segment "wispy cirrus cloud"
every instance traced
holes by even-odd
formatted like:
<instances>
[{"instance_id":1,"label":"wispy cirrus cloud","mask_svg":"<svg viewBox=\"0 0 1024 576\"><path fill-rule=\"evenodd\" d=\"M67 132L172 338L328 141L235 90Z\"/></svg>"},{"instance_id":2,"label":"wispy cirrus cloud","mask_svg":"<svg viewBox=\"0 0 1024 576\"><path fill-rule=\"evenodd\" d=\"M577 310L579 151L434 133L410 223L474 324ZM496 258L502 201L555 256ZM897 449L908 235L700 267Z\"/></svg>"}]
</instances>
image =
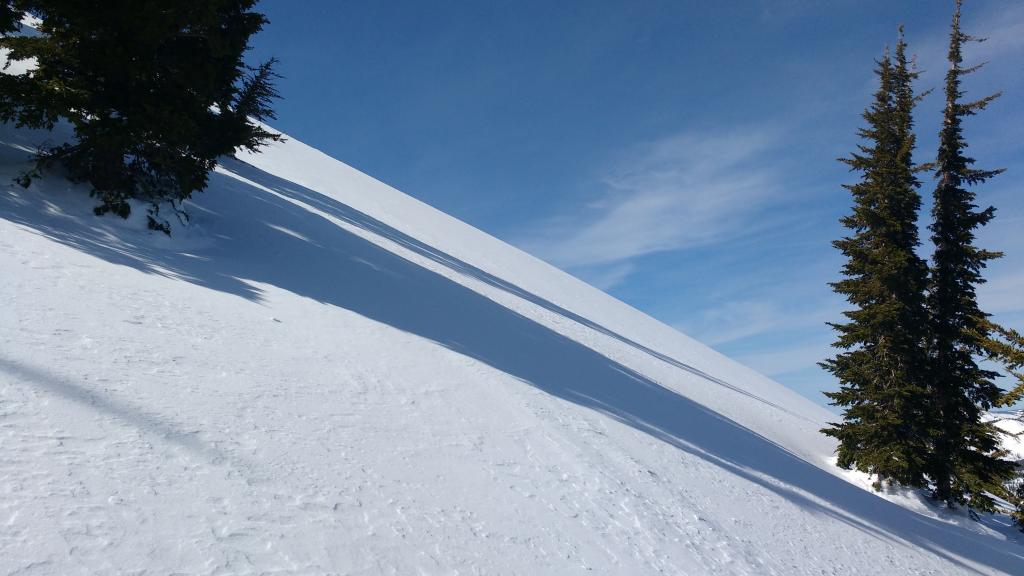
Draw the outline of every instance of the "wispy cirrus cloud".
<instances>
[{"instance_id":1,"label":"wispy cirrus cloud","mask_svg":"<svg viewBox=\"0 0 1024 576\"><path fill-rule=\"evenodd\" d=\"M684 133L639 146L627 153L601 179L600 197L575 214L556 216L540 224L522 245L557 265L574 270L592 270L595 277L606 277L605 286L620 281L632 271L632 266L625 266L631 259L659 252L684 249L721 241L749 232L758 225L755 216L770 204L780 187L778 170L764 160L767 152L779 143L778 134L767 130L746 130L720 134Z\"/></svg>"},{"instance_id":2,"label":"wispy cirrus cloud","mask_svg":"<svg viewBox=\"0 0 1024 576\"><path fill-rule=\"evenodd\" d=\"M1017 2L999 3L997 9L981 13L975 19L969 10L965 12L963 25L966 32L985 38L983 42L969 45L965 50L970 58L987 61L1024 51L1024 4ZM949 39L943 37L942 41L943 47Z\"/></svg>"},{"instance_id":3,"label":"wispy cirrus cloud","mask_svg":"<svg viewBox=\"0 0 1024 576\"><path fill-rule=\"evenodd\" d=\"M984 40L980 42L969 42L964 47L965 66L969 66L984 62L994 61L1024 53L1024 4L1005 2L996 4L997 8L976 13L968 7L963 11L962 30ZM938 84L948 70L947 54L949 39L949 27L945 27L929 32L922 40L911 44L912 51L920 56L919 62L924 72L923 84ZM948 8L952 15L952 2Z\"/></svg>"},{"instance_id":4,"label":"wispy cirrus cloud","mask_svg":"<svg viewBox=\"0 0 1024 576\"><path fill-rule=\"evenodd\" d=\"M778 295L751 294L759 298L725 302L707 309L680 327L706 344L713 346L725 345L767 334L783 335L812 328L823 328L828 321L836 321L840 316L843 307L834 299L830 298L809 304L805 298L788 299ZM765 344L765 348L772 348L771 344ZM796 287L784 286L791 289Z\"/></svg>"},{"instance_id":5,"label":"wispy cirrus cloud","mask_svg":"<svg viewBox=\"0 0 1024 576\"><path fill-rule=\"evenodd\" d=\"M624 281L627 277L633 273L635 269L635 265L630 262L623 262L609 266L599 267L595 270L589 270L587 277L588 283L602 290L608 290Z\"/></svg>"},{"instance_id":6,"label":"wispy cirrus cloud","mask_svg":"<svg viewBox=\"0 0 1024 576\"><path fill-rule=\"evenodd\" d=\"M776 328L788 319L787 314L775 303L765 300L744 300L740 301L731 301L703 311L692 326L687 326L686 332L692 334L708 345L715 346L728 343L758 335Z\"/></svg>"},{"instance_id":7,"label":"wispy cirrus cloud","mask_svg":"<svg viewBox=\"0 0 1024 576\"><path fill-rule=\"evenodd\" d=\"M827 343L815 340L809 340L769 350L763 350L748 354L739 354L736 359L745 365L757 371L770 377L777 377L796 372L815 368L818 363L834 355L835 351ZM828 378L823 376L822 380Z\"/></svg>"}]
</instances>

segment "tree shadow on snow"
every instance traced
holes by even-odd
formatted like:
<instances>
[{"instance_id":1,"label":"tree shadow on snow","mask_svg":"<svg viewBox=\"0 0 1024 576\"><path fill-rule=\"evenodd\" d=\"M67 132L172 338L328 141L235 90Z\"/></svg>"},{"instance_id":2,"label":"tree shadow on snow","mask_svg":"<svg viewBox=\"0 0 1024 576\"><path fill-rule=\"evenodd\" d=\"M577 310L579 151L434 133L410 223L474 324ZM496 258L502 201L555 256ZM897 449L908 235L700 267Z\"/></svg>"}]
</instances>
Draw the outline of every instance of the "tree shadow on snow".
<instances>
[{"instance_id":1,"label":"tree shadow on snow","mask_svg":"<svg viewBox=\"0 0 1024 576\"><path fill-rule=\"evenodd\" d=\"M249 467L247 463L204 442L198 437L198 431L189 429L159 414L141 409L124 400L120 400L107 393L102 393L85 384L78 383L44 368L30 365L0 355L0 373L20 382L62 397L145 432L152 433L216 465L227 461L237 468Z\"/></svg>"},{"instance_id":2,"label":"tree shadow on snow","mask_svg":"<svg viewBox=\"0 0 1024 576\"><path fill-rule=\"evenodd\" d=\"M250 282L263 283L351 311L434 342L489 365L547 393L604 414L772 492L813 513L827 515L888 542L906 541L962 565L961 557L975 564L1012 573L1024 567L1024 556L1019 546L997 546L993 539L919 515L869 493L797 457L761 435L662 386L639 373L476 292L370 242L314 212L310 208L396 242L451 269L511 293L624 342L687 371L745 394L749 393L637 343L419 241L333 199L235 160L228 160L224 169L244 179L218 173L212 176L210 191L198 197L194 210L199 220L215 223L216 241L187 249L135 233L118 234L88 218L71 218L42 209L43 201L28 194L0 196L0 216L44 236L110 262L169 276L258 302L261 293Z\"/></svg>"}]
</instances>

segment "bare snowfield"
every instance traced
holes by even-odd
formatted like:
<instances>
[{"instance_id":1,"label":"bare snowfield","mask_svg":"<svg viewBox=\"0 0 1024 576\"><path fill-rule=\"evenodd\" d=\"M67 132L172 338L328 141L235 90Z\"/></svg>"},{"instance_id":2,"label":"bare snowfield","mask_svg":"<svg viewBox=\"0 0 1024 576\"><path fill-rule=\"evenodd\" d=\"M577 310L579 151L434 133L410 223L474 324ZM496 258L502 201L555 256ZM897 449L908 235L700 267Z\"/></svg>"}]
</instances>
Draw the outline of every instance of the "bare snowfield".
<instances>
[{"instance_id":1,"label":"bare snowfield","mask_svg":"<svg viewBox=\"0 0 1024 576\"><path fill-rule=\"evenodd\" d=\"M558 270L292 139L224 164L189 208L193 221L169 238L145 230L141 208L130 221L94 217L85 191L53 175L25 190L11 183L35 145L59 135L4 128L0 136L0 489L0 574L779 574L1024 574L1023 540L1000 515L973 522L961 515L937 512L913 494L875 495L828 465L835 444L817 431L833 415L799 395Z\"/></svg>"}]
</instances>

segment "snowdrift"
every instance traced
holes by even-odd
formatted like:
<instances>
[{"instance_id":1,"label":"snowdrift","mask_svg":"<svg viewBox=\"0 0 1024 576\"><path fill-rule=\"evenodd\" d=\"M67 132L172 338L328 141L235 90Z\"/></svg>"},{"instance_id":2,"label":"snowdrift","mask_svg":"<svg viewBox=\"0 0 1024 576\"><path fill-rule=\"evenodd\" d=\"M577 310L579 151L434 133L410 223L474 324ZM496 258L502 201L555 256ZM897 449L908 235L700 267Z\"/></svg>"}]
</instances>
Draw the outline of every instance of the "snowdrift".
<instances>
[{"instance_id":1,"label":"snowdrift","mask_svg":"<svg viewBox=\"0 0 1024 576\"><path fill-rule=\"evenodd\" d=\"M170 238L146 230L140 215L127 221L92 217L86 191L52 174L26 190L10 183L38 144L63 135L4 128L0 135L0 497L0 572L14 574L573 574L1021 574L1024 546L999 516L976 522L886 500L838 476L827 464L835 445L817 431L832 417L825 409L590 286L295 140L223 161L209 189L187 207L193 219Z\"/></svg>"}]
</instances>

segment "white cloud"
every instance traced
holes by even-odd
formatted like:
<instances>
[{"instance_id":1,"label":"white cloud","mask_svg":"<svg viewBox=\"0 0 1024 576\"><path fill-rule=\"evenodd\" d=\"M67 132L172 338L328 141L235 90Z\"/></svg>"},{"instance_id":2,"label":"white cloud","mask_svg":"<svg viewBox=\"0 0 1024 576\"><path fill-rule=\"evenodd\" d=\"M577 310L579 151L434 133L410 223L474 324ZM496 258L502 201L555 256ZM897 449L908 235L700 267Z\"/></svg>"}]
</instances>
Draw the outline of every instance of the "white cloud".
<instances>
[{"instance_id":1,"label":"white cloud","mask_svg":"<svg viewBox=\"0 0 1024 576\"><path fill-rule=\"evenodd\" d=\"M731 302L704 311L698 327L693 332L703 343L714 346L740 340L774 330L788 319L777 303L767 301L741 301Z\"/></svg>"},{"instance_id":2,"label":"white cloud","mask_svg":"<svg viewBox=\"0 0 1024 576\"><path fill-rule=\"evenodd\" d=\"M577 215L562 216L548 221L524 244L557 265L576 269L611 265L648 254L703 245L749 232L758 224L754 218L774 197L779 187L776 171L758 160L779 140L773 133L753 130L726 134L703 135L686 133L638 147L604 176L602 196Z\"/></svg>"},{"instance_id":3,"label":"white cloud","mask_svg":"<svg viewBox=\"0 0 1024 576\"><path fill-rule=\"evenodd\" d=\"M964 8L961 29L968 34L986 39L984 41L967 43L964 47L964 66L971 66L984 62L998 63L1005 60L1012 61L1014 57L1024 53L1024 4L1000 2L992 4L998 8L980 13L975 13L970 6ZM948 68L946 58L949 41L949 24L930 33L922 40L911 45L911 50L920 56L920 63L925 73L921 86L939 87ZM949 15L953 15L951 5Z\"/></svg>"},{"instance_id":4,"label":"white cloud","mask_svg":"<svg viewBox=\"0 0 1024 576\"><path fill-rule=\"evenodd\" d=\"M1024 6L1019 3L1000 3L1000 8L996 11L985 14L976 22L965 17L964 29L969 33L987 38L983 43L973 45L966 50L968 56L984 61L993 60L1010 54L1019 53L1024 50Z\"/></svg>"},{"instance_id":5,"label":"white cloud","mask_svg":"<svg viewBox=\"0 0 1024 576\"><path fill-rule=\"evenodd\" d=\"M816 367L817 363L833 355L835 351L825 343L815 342L810 342L803 345L793 346L762 351L746 355L739 355L736 359L741 363L757 371L770 377L774 377Z\"/></svg>"},{"instance_id":6,"label":"white cloud","mask_svg":"<svg viewBox=\"0 0 1024 576\"><path fill-rule=\"evenodd\" d=\"M600 266L595 269L581 270L576 273L591 285L606 292L623 281L633 272L635 266L627 261L609 266Z\"/></svg>"},{"instance_id":7,"label":"white cloud","mask_svg":"<svg viewBox=\"0 0 1024 576\"><path fill-rule=\"evenodd\" d=\"M813 306L804 301L776 295L763 297L757 300L747 300L733 301L705 310L696 321L681 327L681 330L712 346L726 344L765 334L781 334L798 330L816 329L825 330L825 323L840 318L841 309L831 302L824 302ZM790 286L795 289L800 287Z\"/></svg>"}]
</instances>

